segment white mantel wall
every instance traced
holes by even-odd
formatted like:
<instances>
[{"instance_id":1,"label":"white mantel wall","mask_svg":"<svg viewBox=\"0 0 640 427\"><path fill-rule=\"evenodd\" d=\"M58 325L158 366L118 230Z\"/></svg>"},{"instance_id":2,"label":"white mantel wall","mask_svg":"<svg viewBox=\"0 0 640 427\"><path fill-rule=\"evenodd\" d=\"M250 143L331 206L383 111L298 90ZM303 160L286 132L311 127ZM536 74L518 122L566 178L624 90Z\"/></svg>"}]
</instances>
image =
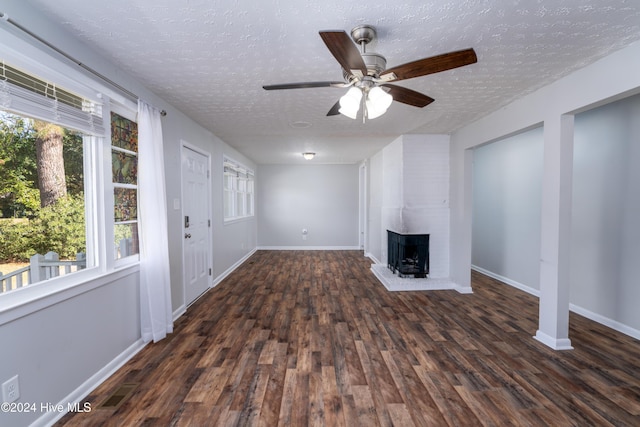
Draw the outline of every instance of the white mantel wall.
<instances>
[{"instance_id":1,"label":"white mantel wall","mask_svg":"<svg viewBox=\"0 0 640 427\"><path fill-rule=\"evenodd\" d=\"M430 234L430 278L449 278L449 137L445 135L404 135L390 144L369 160L369 183L370 187L369 212L369 247L365 249L377 262L387 263L386 229L409 234Z\"/></svg>"}]
</instances>

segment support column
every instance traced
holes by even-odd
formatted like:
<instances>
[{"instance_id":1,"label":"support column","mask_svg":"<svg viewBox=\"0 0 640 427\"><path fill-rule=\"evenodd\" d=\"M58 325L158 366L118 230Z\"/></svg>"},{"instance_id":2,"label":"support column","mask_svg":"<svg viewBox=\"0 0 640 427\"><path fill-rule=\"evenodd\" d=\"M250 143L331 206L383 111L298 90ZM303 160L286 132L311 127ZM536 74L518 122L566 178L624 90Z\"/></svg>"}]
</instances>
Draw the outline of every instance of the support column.
<instances>
[{"instance_id":1,"label":"support column","mask_svg":"<svg viewBox=\"0 0 640 427\"><path fill-rule=\"evenodd\" d=\"M569 257L571 230L571 221L573 158L574 115L559 115L544 121L544 169L542 191L541 232L540 287L539 314L539 327L534 338L556 350L568 350L573 348L568 336L570 283L569 277L570 261Z\"/></svg>"},{"instance_id":2,"label":"support column","mask_svg":"<svg viewBox=\"0 0 640 427\"><path fill-rule=\"evenodd\" d=\"M452 150L450 155L451 163L450 169L451 179L450 214L450 276L455 285L455 289L461 293L473 293L471 284L472 236L473 172L473 149L461 149L460 153Z\"/></svg>"}]
</instances>

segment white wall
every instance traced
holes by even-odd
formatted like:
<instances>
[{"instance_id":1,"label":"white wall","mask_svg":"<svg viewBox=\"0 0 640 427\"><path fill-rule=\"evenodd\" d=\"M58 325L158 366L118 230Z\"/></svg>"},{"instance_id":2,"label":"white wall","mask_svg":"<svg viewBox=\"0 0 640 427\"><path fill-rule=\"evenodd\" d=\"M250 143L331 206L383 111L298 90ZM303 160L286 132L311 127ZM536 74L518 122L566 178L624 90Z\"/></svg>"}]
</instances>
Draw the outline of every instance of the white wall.
<instances>
[{"instance_id":1,"label":"white wall","mask_svg":"<svg viewBox=\"0 0 640 427\"><path fill-rule=\"evenodd\" d=\"M121 363L141 348L138 295L139 268L135 265L80 284L64 292L46 297L11 310L0 310L0 344L3 351L11 349L0 362L0 383L18 374L20 378L20 402L53 403L81 398ZM214 279L224 273L256 248L256 218L224 226L222 218L222 156L227 154L254 168L253 163L154 94L107 60L97 55L56 24L44 20L39 12L26 3L0 0L0 10L25 27L30 29L92 68L125 87L156 107L167 111L167 116L162 119L168 208L168 225L172 304L175 317L185 310L182 273L182 217L180 208L174 210L174 201L181 202L180 170L180 146L182 139L212 154L213 256ZM42 423L56 415L37 412L17 414L0 413L0 425L27 425L39 418ZM53 55L56 59L50 58L52 66L74 68L72 64ZM48 51L25 36L26 43L33 43L37 50ZM10 28L3 22L0 32ZM95 79L84 72L85 79Z\"/></svg>"},{"instance_id":2,"label":"white wall","mask_svg":"<svg viewBox=\"0 0 640 427\"><path fill-rule=\"evenodd\" d=\"M545 330L566 327L560 313L564 308L564 294L568 294L569 282L567 272L571 273L577 267L569 265L567 253L573 249L567 224L571 224L570 211L567 207L566 184L571 182L572 159L566 155L567 149L558 149L556 142L567 143L566 130L573 130L571 124L564 119L571 115L640 92L640 43L635 43L524 97L455 132L451 137L451 222L452 226L451 253L452 279L462 286L468 286L470 282L471 253L472 185L471 148L516 134L544 123L544 163L542 201L540 272L541 306L540 321ZM640 313L625 317L625 323L620 325L602 306L582 313L623 330L628 327L637 333ZM630 238L621 245L627 249L633 245ZM627 179L637 179L637 175L629 175ZM557 333L558 342L562 342L562 335ZM543 267L548 274L542 274Z\"/></svg>"},{"instance_id":3,"label":"white wall","mask_svg":"<svg viewBox=\"0 0 640 427\"><path fill-rule=\"evenodd\" d=\"M37 411L17 413L0 412L0 426L27 426L41 417L49 420L59 414L39 410L42 402L56 404L67 400L68 396L79 399L94 387L86 381L100 381L121 362L141 348L140 336L138 274L138 268L130 268L113 275L96 280L71 290L70 295L63 295L39 301L40 308L34 310L29 307L22 307L28 314L6 322L5 317L13 313L1 313L0 330L0 341L3 353L3 361L0 365L0 383L19 374L20 403L34 403Z\"/></svg>"},{"instance_id":4,"label":"white wall","mask_svg":"<svg viewBox=\"0 0 640 427\"><path fill-rule=\"evenodd\" d=\"M539 127L474 149L473 168L473 211L472 262L475 267L532 290L538 290L539 284L541 188L543 165L543 129Z\"/></svg>"},{"instance_id":5,"label":"white wall","mask_svg":"<svg viewBox=\"0 0 640 427\"><path fill-rule=\"evenodd\" d=\"M358 223L359 217L359 165L322 165L306 164L304 165L259 165L258 170L257 185L258 247L264 248L313 249L359 249ZM302 228L309 230L305 240L303 240Z\"/></svg>"},{"instance_id":6,"label":"white wall","mask_svg":"<svg viewBox=\"0 0 640 427\"><path fill-rule=\"evenodd\" d=\"M640 325L636 302L640 296L640 288L633 267L640 256L640 222L640 175L637 166L640 162L640 126L635 118L640 117L640 94L575 115L574 139L570 284L570 302L574 310L638 330ZM506 282L535 294L539 288L540 223L543 137L541 128L537 128L474 149L473 180L473 233L472 260L474 267Z\"/></svg>"},{"instance_id":7,"label":"white wall","mask_svg":"<svg viewBox=\"0 0 640 427\"><path fill-rule=\"evenodd\" d=\"M576 306L640 331L640 318L638 307L640 299L640 289L636 267L640 256L640 170L640 94L575 116L575 123L572 240L571 251L571 302Z\"/></svg>"}]
</instances>

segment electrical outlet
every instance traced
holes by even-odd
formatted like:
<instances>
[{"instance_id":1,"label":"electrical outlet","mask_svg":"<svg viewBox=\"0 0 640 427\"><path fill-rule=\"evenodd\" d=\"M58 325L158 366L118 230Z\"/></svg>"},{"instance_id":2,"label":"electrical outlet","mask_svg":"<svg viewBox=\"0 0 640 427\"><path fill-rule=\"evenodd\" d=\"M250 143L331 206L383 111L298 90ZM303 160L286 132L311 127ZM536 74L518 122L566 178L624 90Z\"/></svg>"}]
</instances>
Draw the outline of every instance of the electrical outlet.
<instances>
[{"instance_id":1,"label":"electrical outlet","mask_svg":"<svg viewBox=\"0 0 640 427\"><path fill-rule=\"evenodd\" d=\"M19 384L19 379L18 374L2 384L2 388L3 402L6 403L11 403L15 401L20 397Z\"/></svg>"}]
</instances>

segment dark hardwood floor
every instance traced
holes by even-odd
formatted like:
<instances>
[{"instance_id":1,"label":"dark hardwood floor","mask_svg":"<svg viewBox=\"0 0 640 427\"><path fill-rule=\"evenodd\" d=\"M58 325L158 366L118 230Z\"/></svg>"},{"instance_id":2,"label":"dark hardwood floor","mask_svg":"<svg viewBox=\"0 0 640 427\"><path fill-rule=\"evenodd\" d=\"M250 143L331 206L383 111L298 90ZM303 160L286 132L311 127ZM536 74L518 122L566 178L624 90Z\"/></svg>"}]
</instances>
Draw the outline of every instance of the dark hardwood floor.
<instances>
[{"instance_id":1,"label":"dark hardwood floor","mask_svg":"<svg viewBox=\"0 0 640 427\"><path fill-rule=\"evenodd\" d=\"M473 294L463 295L454 291L388 292L369 271L371 261L357 251L260 251L188 309L176 323L174 334L160 342L149 345L83 401L92 403L92 412L66 415L57 425L112 426L316 426L640 426L640 342L577 315L570 314L570 337L575 350L555 352L532 338L537 329L538 303L535 297L477 273L473 272ZM116 409L98 408L122 383L138 384L133 393Z\"/></svg>"}]
</instances>

